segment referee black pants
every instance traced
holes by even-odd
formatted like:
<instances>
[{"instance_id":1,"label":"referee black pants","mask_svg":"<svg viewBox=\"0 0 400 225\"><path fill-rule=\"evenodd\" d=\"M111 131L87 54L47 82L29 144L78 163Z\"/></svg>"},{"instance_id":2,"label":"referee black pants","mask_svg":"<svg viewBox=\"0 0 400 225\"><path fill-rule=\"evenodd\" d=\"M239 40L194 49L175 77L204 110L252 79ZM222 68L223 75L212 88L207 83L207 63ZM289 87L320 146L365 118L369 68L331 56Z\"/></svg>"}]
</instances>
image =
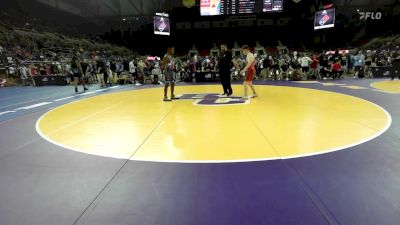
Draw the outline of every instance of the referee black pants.
<instances>
[{"instance_id":1,"label":"referee black pants","mask_svg":"<svg viewBox=\"0 0 400 225\"><path fill-rule=\"evenodd\" d=\"M233 93L232 87L231 86L231 82L230 71L228 72L220 72L220 78L224 93L225 94L227 94L232 95Z\"/></svg>"}]
</instances>

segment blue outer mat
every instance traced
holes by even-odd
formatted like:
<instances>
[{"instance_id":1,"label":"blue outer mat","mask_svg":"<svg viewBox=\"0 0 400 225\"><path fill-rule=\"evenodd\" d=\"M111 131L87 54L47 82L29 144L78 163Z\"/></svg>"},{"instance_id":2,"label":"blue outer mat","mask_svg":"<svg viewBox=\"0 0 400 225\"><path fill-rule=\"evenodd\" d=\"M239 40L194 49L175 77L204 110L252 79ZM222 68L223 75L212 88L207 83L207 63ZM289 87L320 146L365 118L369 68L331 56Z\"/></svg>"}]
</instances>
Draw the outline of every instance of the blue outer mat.
<instances>
[{"instance_id":1,"label":"blue outer mat","mask_svg":"<svg viewBox=\"0 0 400 225\"><path fill-rule=\"evenodd\" d=\"M344 151L298 159L226 164L177 164L129 161L106 158L67 151L48 143L37 135L34 126L37 119L48 109L79 99L110 92L134 89L130 85L97 92L92 95L74 96L72 87L20 88L0 89L0 113L5 111L45 102L49 104L0 116L0 225L54 225L75 224L98 225L122 224L143 225L262 225L299 224L309 225L330 224L375 225L400 225L400 103L397 95L373 91L368 85L374 80L345 80L340 82L370 88L365 90L354 90L317 84L301 84L289 82L259 82L264 84L285 85L333 91L360 97L378 104L384 108L392 115L393 123L388 131L376 139ZM54 100L70 96L74 97L58 102Z\"/></svg>"}]
</instances>

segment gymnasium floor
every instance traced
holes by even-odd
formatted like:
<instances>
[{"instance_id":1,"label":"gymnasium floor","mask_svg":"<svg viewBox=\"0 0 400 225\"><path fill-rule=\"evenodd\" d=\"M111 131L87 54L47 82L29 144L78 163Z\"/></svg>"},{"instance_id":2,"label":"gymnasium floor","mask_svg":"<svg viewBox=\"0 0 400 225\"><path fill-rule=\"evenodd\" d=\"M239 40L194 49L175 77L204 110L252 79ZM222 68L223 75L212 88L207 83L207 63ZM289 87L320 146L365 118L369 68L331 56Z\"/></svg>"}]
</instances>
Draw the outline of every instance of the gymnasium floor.
<instances>
[{"instance_id":1,"label":"gymnasium floor","mask_svg":"<svg viewBox=\"0 0 400 225\"><path fill-rule=\"evenodd\" d=\"M400 224L400 103L398 99L400 92L400 81L376 80L350 80L311 82L256 82L259 98L243 101L238 98L220 98L220 86L215 83L192 85L180 84L176 90L181 99L173 102L161 102L162 87L150 85L140 87L118 86L104 90L92 86L90 92L74 95L72 87L0 88L0 225L126 225L222 225L301 224L308 225L331 224L371 225ZM233 92L237 96L242 95L242 86L236 85Z\"/></svg>"}]
</instances>

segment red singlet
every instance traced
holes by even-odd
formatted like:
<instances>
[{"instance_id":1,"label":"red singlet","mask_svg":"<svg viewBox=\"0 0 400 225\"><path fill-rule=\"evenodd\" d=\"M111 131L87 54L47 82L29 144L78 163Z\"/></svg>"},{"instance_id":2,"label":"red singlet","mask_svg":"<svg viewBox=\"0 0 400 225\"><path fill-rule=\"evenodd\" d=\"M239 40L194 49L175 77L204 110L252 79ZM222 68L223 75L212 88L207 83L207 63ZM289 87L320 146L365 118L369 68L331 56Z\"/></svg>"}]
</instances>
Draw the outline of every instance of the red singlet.
<instances>
[{"instance_id":1,"label":"red singlet","mask_svg":"<svg viewBox=\"0 0 400 225\"><path fill-rule=\"evenodd\" d=\"M254 78L254 76L256 72L255 65L255 60L248 69L247 72L245 81L248 82L252 82Z\"/></svg>"}]
</instances>

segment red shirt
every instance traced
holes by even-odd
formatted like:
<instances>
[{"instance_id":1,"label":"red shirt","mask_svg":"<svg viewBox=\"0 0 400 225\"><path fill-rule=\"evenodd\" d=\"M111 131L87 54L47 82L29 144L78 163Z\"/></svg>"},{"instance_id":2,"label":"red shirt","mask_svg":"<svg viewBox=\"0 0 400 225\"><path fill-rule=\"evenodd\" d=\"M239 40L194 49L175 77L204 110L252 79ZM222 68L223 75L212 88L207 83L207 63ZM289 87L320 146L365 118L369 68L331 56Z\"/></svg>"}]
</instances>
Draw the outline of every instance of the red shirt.
<instances>
[{"instance_id":1,"label":"red shirt","mask_svg":"<svg viewBox=\"0 0 400 225\"><path fill-rule=\"evenodd\" d=\"M37 71L36 68L32 67L31 70L31 75L33 76L37 75Z\"/></svg>"},{"instance_id":2,"label":"red shirt","mask_svg":"<svg viewBox=\"0 0 400 225\"><path fill-rule=\"evenodd\" d=\"M332 67L332 70L337 72L338 71L341 69L341 64L339 63L334 63Z\"/></svg>"},{"instance_id":3,"label":"red shirt","mask_svg":"<svg viewBox=\"0 0 400 225\"><path fill-rule=\"evenodd\" d=\"M311 64L311 68L314 69L316 69L319 62L317 58L315 57L312 58L313 62Z\"/></svg>"}]
</instances>

